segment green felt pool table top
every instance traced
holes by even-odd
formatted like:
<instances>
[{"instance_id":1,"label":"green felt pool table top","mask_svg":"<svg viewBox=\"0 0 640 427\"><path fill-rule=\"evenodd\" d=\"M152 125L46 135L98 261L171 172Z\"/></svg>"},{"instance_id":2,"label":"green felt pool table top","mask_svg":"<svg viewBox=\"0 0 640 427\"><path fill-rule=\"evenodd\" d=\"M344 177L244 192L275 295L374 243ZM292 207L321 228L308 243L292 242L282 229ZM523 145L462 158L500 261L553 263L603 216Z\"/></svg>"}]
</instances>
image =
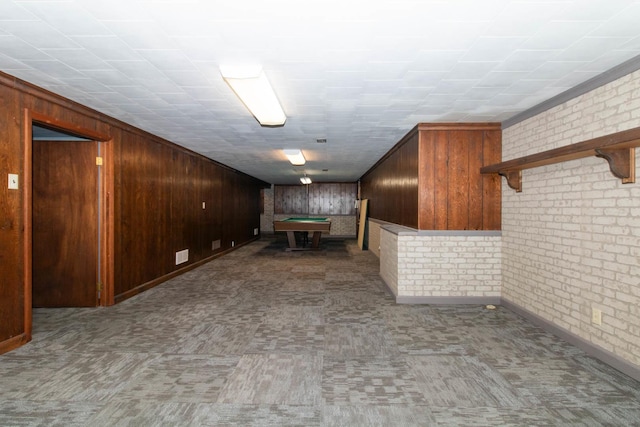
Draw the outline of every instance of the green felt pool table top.
<instances>
[{"instance_id":1,"label":"green felt pool table top","mask_svg":"<svg viewBox=\"0 0 640 427\"><path fill-rule=\"evenodd\" d=\"M293 218L288 218L281 221L290 222L327 222L329 218L316 218L296 217L291 217Z\"/></svg>"}]
</instances>

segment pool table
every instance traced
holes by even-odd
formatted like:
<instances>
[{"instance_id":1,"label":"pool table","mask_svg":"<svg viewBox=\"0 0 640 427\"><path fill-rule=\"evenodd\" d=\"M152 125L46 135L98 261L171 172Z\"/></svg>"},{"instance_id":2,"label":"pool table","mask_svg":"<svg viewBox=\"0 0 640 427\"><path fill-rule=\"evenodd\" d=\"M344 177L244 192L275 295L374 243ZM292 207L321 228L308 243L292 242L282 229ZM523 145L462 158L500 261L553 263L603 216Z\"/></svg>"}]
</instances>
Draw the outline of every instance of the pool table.
<instances>
[{"instance_id":1,"label":"pool table","mask_svg":"<svg viewBox=\"0 0 640 427\"><path fill-rule=\"evenodd\" d=\"M318 250L322 231L329 234L330 230L331 222L328 218L293 217L273 222L275 232L281 231L285 231L287 235L289 247L287 249L288 251L297 250ZM298 247L296 243L295 232L309 233L313 233L311 247Z\"/></svg>"}]
</instances>

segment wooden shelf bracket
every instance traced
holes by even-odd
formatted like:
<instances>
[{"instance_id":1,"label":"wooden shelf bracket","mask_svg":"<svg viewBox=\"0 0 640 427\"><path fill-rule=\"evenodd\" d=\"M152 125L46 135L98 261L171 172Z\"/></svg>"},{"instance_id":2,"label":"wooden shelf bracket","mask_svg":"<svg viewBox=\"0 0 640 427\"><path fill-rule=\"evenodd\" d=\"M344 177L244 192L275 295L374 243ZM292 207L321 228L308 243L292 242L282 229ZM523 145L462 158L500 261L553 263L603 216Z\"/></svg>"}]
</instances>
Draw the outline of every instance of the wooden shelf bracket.
<instances>
[{"instance_id":1,"label":"wooden shelf bracket","mask_svg":"<svg viewBox=\"0 0 640 427\"><path fill-rule=\"evenodd\" d=\"M604 158L609 164L610 169L613 175L621 179L623 183L635 183L635 148L610 149L596 149L596 157Z\"/></svg>"},{"instance_id":2,"label":"wooden shelf bracket","mask_svg":"<svg viewBox=\"0 0 640 427\"><path fill-rule=\"evenodd\" d=\"M509 187L513 189L517 192L522 192L522 170L512 170L510 171L506 171L498 172L498 174L506 178L507 183Z\"/></svg>"}]
</instances>

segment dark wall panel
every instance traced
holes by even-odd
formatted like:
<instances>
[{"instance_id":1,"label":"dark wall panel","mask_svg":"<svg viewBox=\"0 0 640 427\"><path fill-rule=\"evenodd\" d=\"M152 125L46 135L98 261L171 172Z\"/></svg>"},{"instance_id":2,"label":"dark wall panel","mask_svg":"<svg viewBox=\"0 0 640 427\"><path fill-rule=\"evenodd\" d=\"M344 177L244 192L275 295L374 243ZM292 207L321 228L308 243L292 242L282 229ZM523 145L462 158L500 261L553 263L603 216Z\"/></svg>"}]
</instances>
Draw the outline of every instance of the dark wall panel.
<instances>
[{"instance_id":1,"label":"dark wall panel","mask_svg":"<svg viewBox=\"0 0 640 427\"><path fill-rule=\"evenodd\" d=\"M254 239L259 234L260 220L259 208L260 200L260 191L261 187L257 185L255 180L231 170L225 170L224 175L223 218L223 224L222 243L224 248L227 249L237 245Z\"/></svg>"},{"instance_id":2,"label":"dark wall panel","mask_svg":"<svg viewBox=\"0 0 640 427\"><path fill-rule=\"evenodd\" d=\"M501 156L501 131L498 123L442 123L438 124L420 124L411 131L385 156L361 178L361 197L369 199L369 217L418 229L451 230L494 230L500 228L500 179L480 174L480 167L496 162Z\"/></svg>"},{"instance_id":3,"label":"dark wall panel","mask_svg":"<svg viewBox=\"0 0 640 427\"><path fill-rule=\"evenodd\" d=\"M121 148L122 157L121 161L122 167L119 203L122 227L120 244L124 255L119 261L121 281L116 285L116 298L121 299L123 295L128 295L139 287L162 276L255 238L253 231L259 227L259 193L264 183L246 175L217 164L180 148L145 139L139 139L137 144L123 144ZM176 251L189 250L189 257L187 262L176 265Z\"/></svg>"},{"instance_id":4,"label":"dark wall panel","mask_svg":"<svg viewBox=\"0 0 640 427\"><path fill-rule=\"evenodd\" d=\"M171 186L170 201L171 206L170 227L173 241L168 253L172 258L172 262L175 266L175 252L189 249L189 259L192 260L198 257L201 248L198 243L199 227L199 221L202 209L201 200L201 186L198 160L192 155L179 151L173 151L170 171L171 175Z\"/></svg>"},{"instance_id":5,"label":"dark wall panel","mask_svg":"<svg viewBox=\"0 0 640 427\"><path fill-rule=\"evenodd\" d=\"M369 217L414 228L418 228L418 197L419 191L418 184L419 180L418 161L418 134L416 128L406 136L361 179L361 198L369 200L368 205Z\"/></svg>"},{"instance_id":6,"label":"dark wall panel","mask_svg":"<svg viewBox=\"0 0 640 427\"><path fill-rule=\"evenodd\" d=\"M128 144L119 144L121 158L116 161L120 167L115 169L119 178L115 196L117 209L116 224L116 254L115 295L118 296L154 279L170 272L173 258L171 254L172 241L170 232L171 208L171 173L172 153L168 146L150 141L135 134L122 133L123 140L127 140Z\"/></svg>"},{"instance_id":7,"label":"dark wall panel","mask_svg":"<svg viewBox=\"0 0 640 427\"><path fill-rule=\"evenodd\" d=\"M305 215L309 214L309 187L305 185L274 185L274 214L296 214ZM318 204L318 200L313 203Z\"/></svg>"},{"instance_id":8,"label":"dark wall panel","mask_svg":"<svg viewBox=\"0 0 640 427\"><path fill-rule=\"evenodd\" d=\"M484 174L481 176L482 188L483 220L482 230L501 230L501 210L502 206L501 201L501 177L497 174ZM502 145L501 132L494 131L492 132L484 132L482 166L493 164L501 162L502 156Z\"/></svg>"},{"instance_id":9,"label":"dark wall panel","mask_svg":"<svg viewBox=\"0 0 640 427\"><path fill-rule=\"evenodd\" d=\"M314 215L355 215L356 211L355 206L355 201L357 197L357 183L314 183L309 185L309 214Z\"/></svg>"},{"instance_id":10,"label":"dark wall panel","mask_svg":"<svg viewBox=\"0 0 640 427\"><path fill-rule=\"evenodd\" d=\"M313 183L309 185L274 185L274 214L299 215L356 215L355 201L357 197L358 188L357 183Z\"/></svg>"},{"instance_id":11,"label":"dark wall panel","mask_svg":"<svg viewBox=\"0 0 640 427\"><path fill-rule=\"evenodd\" d=\"M483 154L484 136L487 132L471 132L467 131L466 136L468 143L468 197L467 201L468 207L468 223L467 228L470 230L482 230L484 226L483 218L484 214L483 210L484 206L483 199L484 196L482 184L482 175L478 175L478 172L483 165Z\"/></svg>"},{"instance_id":12,"label":"dark wall panel","mask_svg":"<svg viewBox=\"0 0 640 427\"><path fill-rule=\"evenodd\" d=\"M7 185L1 185L0 190L0 338L0 343L23 334L25 329L23 303L25 297L23 288L24 266L23 249L22 194L22 190L8 190ZM0 119L2 123L0 127L0 170L4 173L12 173L23 174L20 117L21 100L18 92L0 84ZM8 348L17 344L11 343Z\"/></svg>"},{"instance_id":13,"label":"dark wall panel","mask_svg":"<svg viewBox=\"0 0 640 427\"><path fill-rule=\"evenodd\" d=\"M199 230L201 252L200 257L205 258L223 250L221 245L217 245L214 250L214 242L222 240L222 227L223 173L223 169L212 163L202 163L200 172L201 194L201 201L205 203L205 209L201 210Z\"/></svg>"},{"instance_id":14,"label":"dark wall panel","mask_svg":"<svg viewBox=\"0 0 640 427\"><path fill-rule=\"evenodd\" d=\"M468 229L469 221L469 179L470 175L469 166L469 134L464 131L452 131L448 133L448 141L441 141L448 144L447 193L447 205L446 207L447 229L462 230Z\"/></svg>"}]
</instances>

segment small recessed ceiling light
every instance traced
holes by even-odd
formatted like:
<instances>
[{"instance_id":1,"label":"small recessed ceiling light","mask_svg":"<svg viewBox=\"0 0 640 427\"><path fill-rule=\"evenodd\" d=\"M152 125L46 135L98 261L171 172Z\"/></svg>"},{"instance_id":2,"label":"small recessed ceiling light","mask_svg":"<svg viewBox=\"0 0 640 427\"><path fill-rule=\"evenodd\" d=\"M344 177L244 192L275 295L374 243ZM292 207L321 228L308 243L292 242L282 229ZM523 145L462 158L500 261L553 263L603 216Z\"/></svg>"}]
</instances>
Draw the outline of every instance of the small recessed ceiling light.
<instances>
[{"instance_id":1,"label":"small recessed ceiling light","mask_svg":"<svg viewBox=\"0 0 640 427\"><path fill-rule=\"evenodd\" d=\"M302 183L303 184L307 185L312 183L312 181L310 177L304 176L305 177L301 177L300 180Z\"/></svg>"},{"instance_id":2,"label":"small recessed ceiling light","mask_svg":"<svg viewBox=\"0 0 640 427\"><path fill-rule=\"evenodd\" d=\"M327 139L325 138L319 138L315 141L318 143L326 143L327 141Z\"/></svg>"}]
</instances>

